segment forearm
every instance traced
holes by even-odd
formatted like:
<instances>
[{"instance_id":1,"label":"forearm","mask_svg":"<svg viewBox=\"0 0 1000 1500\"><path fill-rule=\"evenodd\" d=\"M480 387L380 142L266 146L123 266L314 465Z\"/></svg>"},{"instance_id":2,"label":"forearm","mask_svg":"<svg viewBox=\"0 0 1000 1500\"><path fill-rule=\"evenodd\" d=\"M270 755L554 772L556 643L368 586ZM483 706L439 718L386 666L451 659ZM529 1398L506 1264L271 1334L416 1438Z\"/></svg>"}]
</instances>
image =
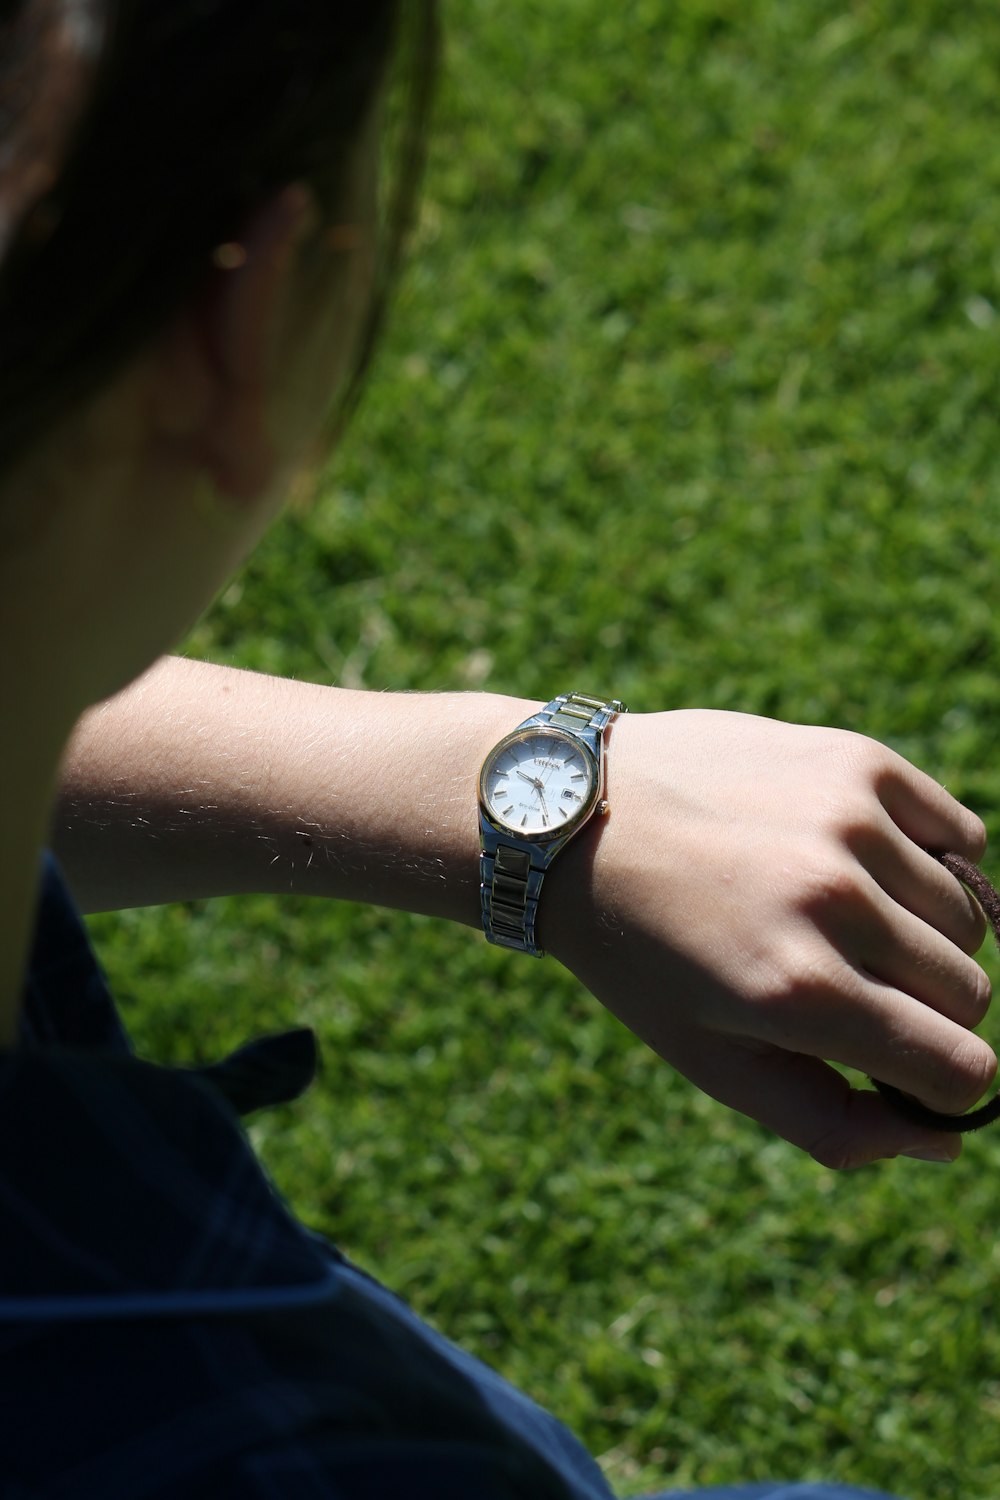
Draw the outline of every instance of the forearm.
<instances>
[{"instance_id":1,"label":"forearm","mask_svg":"<svg viewBox=\"0 0 1000 1500\"><path fill-rule=\"evenodd\" d=\"M238 892L292 892L367 901L476 924L479 919L476 775L490 746L531 710L526 701L485 694L389 694L333 689L169 657L125 692L90 711L79 724L65 759L53 843L83 909L93 911Z\"/></svg>"},{"instance_id":2,"label":"forearm","mask_svg":"<svg viewBox=\"0 0 1000 1500\"><path fill-rule=\"evenodd\" d=\"M908 1120L870 1089L855 1090L826 1060L849 1065L947 1114L972 1104L994 1075L996 1056L973 1032L989 1001L989 980L970 956L983 937L982 915L950 872L926 851L951 849L975 860L985 845L983 825L933 781L887 750L857 736L724 713L677 711L623 716L611 732L607 786L612 812L574 839L544 878L540 934L543 945L656 1051L707 1092L768 1125L830 1165L853 1165L902 1152L951 1159L955 1140ZM162 663L125 694L90 712L67 753L56 845L82 903L91 910L225 893L290 891L373 902L476 924L479 918L476 777L488 749L539 705L490 695L400 695L342 691L176 660Z\"/></svg>"}]
</instances>

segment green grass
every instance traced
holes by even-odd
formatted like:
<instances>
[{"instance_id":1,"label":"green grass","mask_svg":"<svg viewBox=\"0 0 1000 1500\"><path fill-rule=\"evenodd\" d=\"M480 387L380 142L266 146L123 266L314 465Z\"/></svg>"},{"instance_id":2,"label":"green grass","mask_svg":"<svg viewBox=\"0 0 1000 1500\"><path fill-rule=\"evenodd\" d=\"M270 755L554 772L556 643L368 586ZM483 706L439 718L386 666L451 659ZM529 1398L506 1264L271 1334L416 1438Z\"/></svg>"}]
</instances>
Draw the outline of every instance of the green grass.
<instances>
[{"instance_id":1,"label":"green grass","mask_svg":"<svg viewBox=\"0 0 1000 1500\"><path fill-rule=\"evenodd\" d=\"M888 739L976 807L1000 838L1000 625L993 605L1000 579L1000 134L996 125L1000 14L986 2L942 0L631 0L627 3L451 0L448 69L417 249L361 415L314 511L285 518L189 642L192 653L319 681L385 688L486 687L544 697L573 685L612 689L637 709L705 705L841 725ZM550 1405L582 1434L623 1494L659 1485L829 1475L925 1500L993 1500L1000 1493L999 1134L974 1138L952 1170L901 1161L838 1179L672 1077L558 968L490 950L472 934L396 913L254 898L119 915L92 924L141 1049L161 1059L212 1058L253 1031L306 1020L321 1033L326 1072L307 1100L255 1122L251 1135L295 1211L404 1293L420 1311Z\"/></svg>"}]
</instances>

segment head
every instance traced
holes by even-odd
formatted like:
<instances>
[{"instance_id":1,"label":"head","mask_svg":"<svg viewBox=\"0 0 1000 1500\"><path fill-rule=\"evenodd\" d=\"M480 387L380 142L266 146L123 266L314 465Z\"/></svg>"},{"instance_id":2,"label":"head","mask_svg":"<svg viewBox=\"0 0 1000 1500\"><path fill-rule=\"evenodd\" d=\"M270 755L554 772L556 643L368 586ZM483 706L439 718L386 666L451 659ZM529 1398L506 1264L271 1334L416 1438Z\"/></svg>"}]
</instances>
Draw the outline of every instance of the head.
<instances>
[{"instance_id":1,"label":"head","mask_svg":"<svg viewBox=\"0 0 1000 1500\"><path fill-rule=\"evenodd\" d=\"M412 198L435 43L433 0L254 0L0 0L0 622L10 643L5 670L25 683L41 675L70 723L86 704L118 688L176 641L255 540L328 428L332 402L344 407L356 392ZM410 90L398 189L380 215L376 178L387 81L404 19L414 32L403 40Z\"/></svg>"}]
</instances>

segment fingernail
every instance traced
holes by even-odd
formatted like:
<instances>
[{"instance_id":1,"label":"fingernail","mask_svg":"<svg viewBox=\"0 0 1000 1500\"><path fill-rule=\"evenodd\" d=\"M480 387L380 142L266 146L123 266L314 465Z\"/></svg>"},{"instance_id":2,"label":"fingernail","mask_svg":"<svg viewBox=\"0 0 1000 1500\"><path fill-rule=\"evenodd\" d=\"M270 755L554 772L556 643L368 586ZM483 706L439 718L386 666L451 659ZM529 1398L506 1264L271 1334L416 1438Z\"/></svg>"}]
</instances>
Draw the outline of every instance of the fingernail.
<instances>
[{"instance_id":1,"label":"fingernail","mask_svg":"<svg viewBox=\"0 0 1000 1500\"><path fill-rule=\"evenodd\" d=\"M959 1153L952 1153L946 1148L933 1148L921 1147L902 1151L900 1154L910 1158L928 1162L945 1163L951 1163L955 1161Z\"/></svg>"}]
</instances>

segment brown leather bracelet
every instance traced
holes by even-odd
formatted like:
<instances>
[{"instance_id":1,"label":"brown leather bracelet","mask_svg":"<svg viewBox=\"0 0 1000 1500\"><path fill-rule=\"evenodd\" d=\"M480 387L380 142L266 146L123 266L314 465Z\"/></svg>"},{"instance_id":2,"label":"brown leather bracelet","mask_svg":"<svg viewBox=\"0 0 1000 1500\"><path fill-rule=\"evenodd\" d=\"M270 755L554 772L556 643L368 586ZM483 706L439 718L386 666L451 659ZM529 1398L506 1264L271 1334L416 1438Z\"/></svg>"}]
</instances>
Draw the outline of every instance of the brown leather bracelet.
<instances>
[{"instance_id":1,"label":"brown leather bracelet","mask_svg":"<svg viewBox=\"0 0 1000 1500\"><path fill-rule=\"evenodd\" d=\"M965 1133L977 1130L1000 1118L1000 1091L986 1103L964 1114L956 1115L935 1111L893 1086L872 1078L871 1082L884 1098L910 1120L933 1129L951 1133ZM963 857L951 852L937 856L941 862L979 901L1000 949L1000 895L977 867Z\"/></svg>"}]
</instances>

